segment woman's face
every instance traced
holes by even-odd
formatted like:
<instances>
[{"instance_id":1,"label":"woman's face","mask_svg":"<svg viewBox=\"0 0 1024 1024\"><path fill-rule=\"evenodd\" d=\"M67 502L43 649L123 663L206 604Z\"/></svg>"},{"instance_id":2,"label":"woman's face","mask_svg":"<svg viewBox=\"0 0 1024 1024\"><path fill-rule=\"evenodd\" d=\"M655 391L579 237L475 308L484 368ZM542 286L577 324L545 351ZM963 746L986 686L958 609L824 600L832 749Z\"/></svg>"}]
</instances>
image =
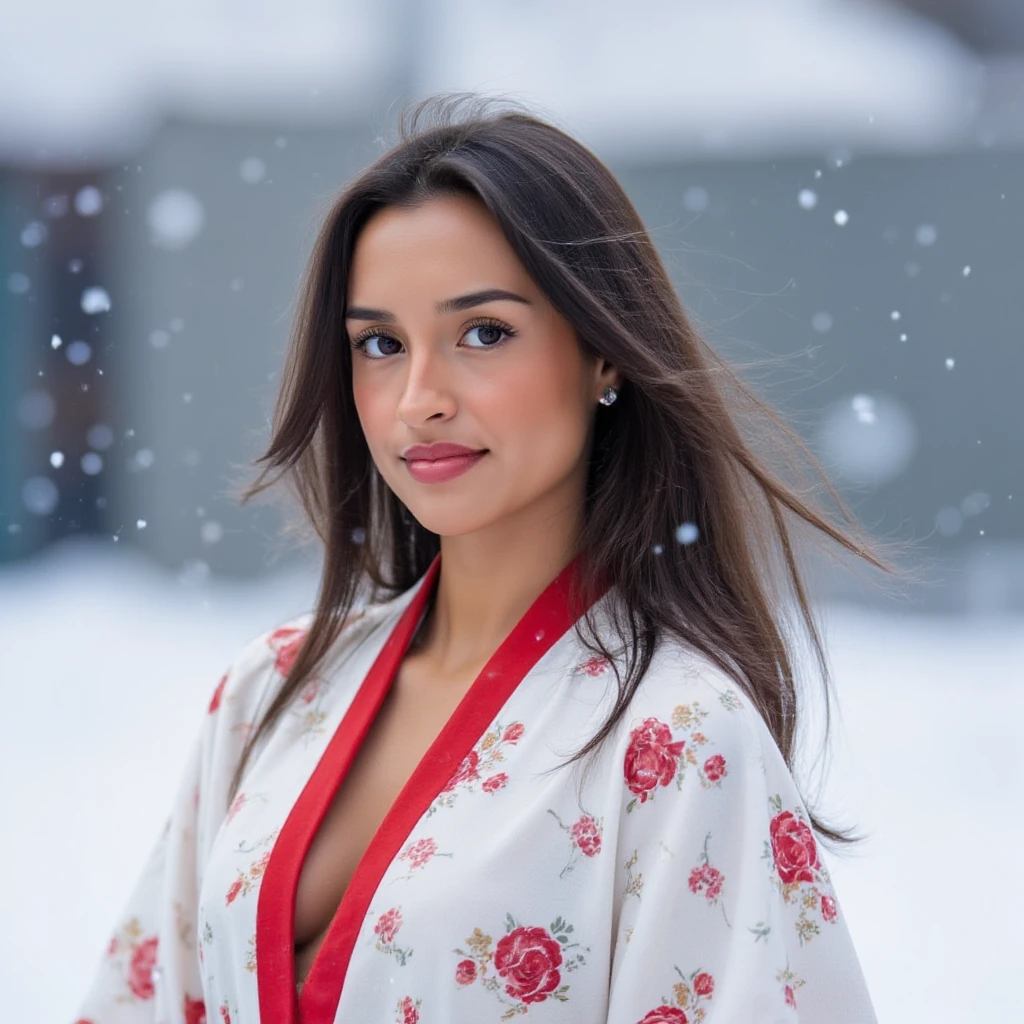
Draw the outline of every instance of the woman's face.
<instances>
[{"instance_id":1,"label":"woman's face","mask_svg":"<svg viewBox=\"0 0 1024 1024\"><path fill-rule=\"evenodd\" d=\"M414 209L386 207L367 221L354 247L345 323L352 344L352 382L358 415L374 462L384 480L425 528L441 536L463 535L493 527L551 528L551 515L577 526L582 507L592 423L603 388L620 380L614 368L602 361L586 362L571 326L553 307L526 272L483 203L467 196L430 199ZM419 481L402 455L410 445L450 442L487 452L460 475L441 481ZM510 294L446 306L441 303L496 289Z\"/></svg>"}]
</instances>

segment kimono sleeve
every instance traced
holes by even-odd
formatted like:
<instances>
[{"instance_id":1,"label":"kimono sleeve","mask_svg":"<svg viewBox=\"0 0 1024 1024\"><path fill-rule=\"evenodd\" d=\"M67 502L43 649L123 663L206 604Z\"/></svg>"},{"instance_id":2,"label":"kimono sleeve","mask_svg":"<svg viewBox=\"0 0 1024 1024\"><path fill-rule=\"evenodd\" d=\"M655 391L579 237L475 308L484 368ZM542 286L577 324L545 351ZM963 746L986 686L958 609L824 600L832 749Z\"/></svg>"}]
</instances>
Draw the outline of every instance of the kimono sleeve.
<instances>
[{"instance_id":1,"label":"kimono sleeve","mask_svg":"<svg viewBox=\"0 0 1024 1024\"><path fill-rule=\"evenodd\" d=\"M875 1024L876 1018L847 925L793 777L758 712L734 690L707 687L683 704L667 699L634 718L622 764L626 786L619 838L620 862L617 890L621 903L610 978L608 1024L694 1024L738 1021L753 1024Z\"/></svg>"},{"instance_id":2,"label":"kimono sleeve","mask_svg":"<svg viewBox=\"0 0 1024 1024\"><path fill-rule=\"evenodd\" d=\"M277 634L265 634L248 644L229 665L213 692L198 733L189 750L165 827L155 842L116 921L85 996L72 1020L80 1024L200 1024L205 1019L202 976L196 921L203 866L214 837L225 816L231 777L238 763L258 685L273 674L275 647L267 642Z\"/></svg>"}]
</instances>

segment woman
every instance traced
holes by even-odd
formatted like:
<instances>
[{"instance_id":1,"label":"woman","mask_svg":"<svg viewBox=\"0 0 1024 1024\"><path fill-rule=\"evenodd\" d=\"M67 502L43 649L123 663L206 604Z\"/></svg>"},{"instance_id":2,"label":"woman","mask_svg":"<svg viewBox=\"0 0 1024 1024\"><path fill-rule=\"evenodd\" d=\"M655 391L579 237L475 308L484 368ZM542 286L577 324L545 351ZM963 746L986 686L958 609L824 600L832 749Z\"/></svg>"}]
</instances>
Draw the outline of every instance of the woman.
<instances>
[{"instance_id":1,"label":"woman","mask_svg":"<svg viewBox=\"0 0 1024 1024\"><path fill-rule=\"evenodd\" d=\"M264 469L245 500L286 477L327 550L316 610L252 640L220 679L166 828L118 923L79 1018L96 1024L159 1022L490 1022L523 1015L541 1022L867 1022L875 1019L850 936L820 853L821 840L851 841L809 811L790 772L799 707L781 580L789 584L822 666L826 665L791 546L788 515L885 569L858 534L840 532L775 477L740 434L739 413L761 410L780 449L810 453L693 333L640 218L610 172L576 140L526 113L459 97L417 107L399 142L344 191L327 217L310 265Z\"/></svg>"}]
</instances>

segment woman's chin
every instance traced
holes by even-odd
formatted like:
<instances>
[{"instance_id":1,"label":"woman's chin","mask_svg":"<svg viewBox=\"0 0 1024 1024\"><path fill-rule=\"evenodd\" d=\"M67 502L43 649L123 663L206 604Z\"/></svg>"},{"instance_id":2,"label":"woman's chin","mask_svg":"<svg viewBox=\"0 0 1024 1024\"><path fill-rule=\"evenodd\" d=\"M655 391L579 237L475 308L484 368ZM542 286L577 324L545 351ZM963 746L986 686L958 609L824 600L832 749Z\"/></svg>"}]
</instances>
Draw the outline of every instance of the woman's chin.
<instances>
[{"instance_id":1,"label":"woman's chin","mask_svg":"<svg viewBox=\"0 0 1024 1024\"><path fill-rule=\"evenodd\" d=\"M410 509L420 526L442 538L451 538L473 534L490 525L490 521L474 518L470 520L465 517L446 515L416 515L415 511Z\"/></svg>"}]
</instances>

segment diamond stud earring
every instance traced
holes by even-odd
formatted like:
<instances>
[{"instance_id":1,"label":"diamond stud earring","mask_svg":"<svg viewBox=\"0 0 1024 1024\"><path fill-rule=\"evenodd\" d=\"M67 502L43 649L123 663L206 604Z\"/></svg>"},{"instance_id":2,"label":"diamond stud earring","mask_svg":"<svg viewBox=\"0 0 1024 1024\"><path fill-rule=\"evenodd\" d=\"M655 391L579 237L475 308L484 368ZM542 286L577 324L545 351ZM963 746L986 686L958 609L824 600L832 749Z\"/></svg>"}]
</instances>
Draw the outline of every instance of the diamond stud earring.
<instances>
[{"instance_id":1,"label":"diamond stud earring","mask_svg":"<svg viewBox=\"0 0 1024 1024\"><path fill-rule=\"evenodd\" d=\"M610 386L605 388L601 398L598 400L601 405L609 406L613 404L617 398L618 392L616 388Z\"/></svg>"}]
</instances>

